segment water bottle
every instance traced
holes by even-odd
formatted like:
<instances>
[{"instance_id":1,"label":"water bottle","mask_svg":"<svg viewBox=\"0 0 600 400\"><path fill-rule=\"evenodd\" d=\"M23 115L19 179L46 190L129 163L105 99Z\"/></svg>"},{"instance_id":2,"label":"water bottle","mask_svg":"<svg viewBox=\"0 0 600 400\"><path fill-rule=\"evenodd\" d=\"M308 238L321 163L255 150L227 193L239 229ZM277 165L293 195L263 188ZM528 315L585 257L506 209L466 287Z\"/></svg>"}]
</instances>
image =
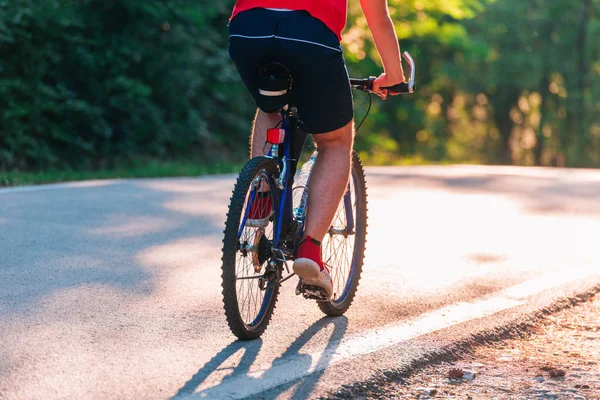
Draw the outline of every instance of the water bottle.
<instances>
[{"instance_id":1,"label":"water bottle","mask_svg":"<svg viewBox=\"0 0 600 400\"><path fill-rule=\"evenodd\" d=\"M308 161L302 166L298 177L295 181L293 192L294 215L296 219L304 219L306 211L308 194L308 189L311 172L317 157L318 152L315 150Z\"/></svg>"}]
</instances>

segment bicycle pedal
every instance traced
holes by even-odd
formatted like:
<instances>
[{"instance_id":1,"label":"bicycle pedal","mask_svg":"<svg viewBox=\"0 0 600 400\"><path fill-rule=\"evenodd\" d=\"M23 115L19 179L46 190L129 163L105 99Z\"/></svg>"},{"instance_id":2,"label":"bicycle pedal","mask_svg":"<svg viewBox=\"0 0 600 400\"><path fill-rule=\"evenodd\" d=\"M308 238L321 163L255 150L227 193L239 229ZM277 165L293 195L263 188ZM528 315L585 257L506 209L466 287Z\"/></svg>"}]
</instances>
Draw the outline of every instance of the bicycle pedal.
<instances>
[{"instance_id":1,"label":"bicycle pedal","mask_svg":"<svg viewBox=\"0 0 600 400\"><path fill-rule=\"evenodd\" d=\"M311 299L319 301L328 301L328 296L326 292L323 288L317 286L309 285L305 285L300 288L302 294L305 299Z\"/></svg>"}]
</instances>

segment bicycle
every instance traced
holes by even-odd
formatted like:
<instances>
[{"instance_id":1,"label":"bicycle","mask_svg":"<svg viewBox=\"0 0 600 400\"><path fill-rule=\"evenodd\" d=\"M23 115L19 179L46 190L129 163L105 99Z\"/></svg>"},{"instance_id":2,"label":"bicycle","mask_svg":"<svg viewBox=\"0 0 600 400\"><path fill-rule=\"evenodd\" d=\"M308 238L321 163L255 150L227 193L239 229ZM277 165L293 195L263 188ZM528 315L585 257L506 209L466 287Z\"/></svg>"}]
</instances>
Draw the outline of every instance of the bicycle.
<instances>
[{"instance_id":1,"label":"bicycle","mask_svg":"<svg viewBox=\"0 0 600 400\"><path fill-rule=\"evenodd\" d=\"M293 277L288 262L293 260L303 234L306 211L306 199L310 184L310 170L318 152L302 167L308 174L306 181L294 184L294 177L307 135L299 130L299 120L291 96L293 73L281 63L272 62L258 69L262 80L260 93L264 96L264 107L279 111L282 117L281 126L268 130L267 141L271 146L268 155L252 158L243 168L236 182L230 202L224 233L222 263L222 288L225 313L231 332L240 339L247 340L260 337L270 322L281 284ZM348 310L356 293L362 270L366 239L367 217L367 197L365 176L362 163L357 153L353 151L350 180L322 246L323 261L330 266L335 291L330 300L320 288L303 285L299 279L295 293L309 299L315 299L322 312L329 316L340 316ZM248 216L260 187L269 191L272 197L272 213L267 224L248 224ZM413 93L415 89L415 66L411 56L405 51L403 57L410 66L410 78L407 82L384 89L401 93ZM372 94L374 76L363 79L350 79L351 87ZM293 196L293 191L301 190L301 195ZM371 105L358 128L367 116Z\"/></svg>"}]
</instances>

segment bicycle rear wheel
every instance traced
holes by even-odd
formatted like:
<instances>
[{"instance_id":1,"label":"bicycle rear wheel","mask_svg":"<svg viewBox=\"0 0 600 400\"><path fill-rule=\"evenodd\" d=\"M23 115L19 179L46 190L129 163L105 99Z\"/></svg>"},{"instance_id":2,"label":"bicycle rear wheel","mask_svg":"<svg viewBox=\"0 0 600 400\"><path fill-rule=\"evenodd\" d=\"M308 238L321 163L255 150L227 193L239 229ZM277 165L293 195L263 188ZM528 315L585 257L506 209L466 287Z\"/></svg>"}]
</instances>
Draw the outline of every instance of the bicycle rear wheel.
<instances>
[{"instance_id":1,"label":"bicycle rear wheel","mask_svg":"<svg viewBox=\"0 0 600 400\"><path fill-rule=\"evenodd\" d=\"M275 284L281 277L280 271L269 266L274 231L278 213L278 196L274 182L278 174L278 170L275 160L264 157L255 157L247 163L238 177L231 199L224 233L222 262L222 283L224 307L227 320L232 333L240 339L245 340L258 338L265 330L270 321L279 294L279 284ZM273 213L271 217L259 223L249 218L251 207L255 207L259 197L257 193L260 187L268 187L273 200ZM259 213L264 211L252 210ZM265 215L269 215L268 209Z\"/></svg>"},{"instance_id":2,"label":"bicycle rear wheel","mask_svg":"<svg viewBox=\"0 0 600 400\"><path fill-rule=\"evenodd\" d=\"M358 287L363 264L366 241L367 219L367 199L364 169L357 153L353 151L351 171L348 189L339 205L328 233L324 238L322 244L322 251L323 261L330 266L334 289L334 293L329 301L323 302L317 302L320 308L327 316L339 316L345 313L352 303Z\"/></svg>"}]
</instances>

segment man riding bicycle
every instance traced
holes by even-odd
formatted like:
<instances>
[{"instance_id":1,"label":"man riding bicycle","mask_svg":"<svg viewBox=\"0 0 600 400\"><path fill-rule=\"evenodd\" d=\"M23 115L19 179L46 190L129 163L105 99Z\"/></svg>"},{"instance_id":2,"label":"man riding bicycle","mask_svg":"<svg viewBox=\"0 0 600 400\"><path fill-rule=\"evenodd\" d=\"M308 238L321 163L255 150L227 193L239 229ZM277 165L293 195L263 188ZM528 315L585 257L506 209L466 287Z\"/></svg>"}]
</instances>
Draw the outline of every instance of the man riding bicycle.
<instances>
[{"instance_id":1,"label":"man riding bicycle","mask_svg":"<svg viewBox=\"0 0 600 400\"><path fill-rule=\"evenodd\" d=\"M354 134L352 93L340 43L342 31L346 25L347 0L238 0L231 17L230 26L229 52L244 83L257 102L259 98L258 77L257 71L260 66L273 61L281 62L294 72L294 88L296 105L303 130L313 135L319 154L311 175L304 239L299 248L293 268L304 284L322 287L330 298L334 289L329 271L321 257L321 242L328 231L338 205L348 185ZM404 82L400 51L394 27L388 11L387 0L361 0L361 5L382 61L384 72L374 81L373 91L385 100L388 94L384 88ZM268 129L277 125L281 118L279 113L267 113L258 108L254 122L251 143L251 157L262 156ZM271 216L272 200L268 188L262 188L249 213L249 223L259 225Z\"/></svg>"}]
</instances>

